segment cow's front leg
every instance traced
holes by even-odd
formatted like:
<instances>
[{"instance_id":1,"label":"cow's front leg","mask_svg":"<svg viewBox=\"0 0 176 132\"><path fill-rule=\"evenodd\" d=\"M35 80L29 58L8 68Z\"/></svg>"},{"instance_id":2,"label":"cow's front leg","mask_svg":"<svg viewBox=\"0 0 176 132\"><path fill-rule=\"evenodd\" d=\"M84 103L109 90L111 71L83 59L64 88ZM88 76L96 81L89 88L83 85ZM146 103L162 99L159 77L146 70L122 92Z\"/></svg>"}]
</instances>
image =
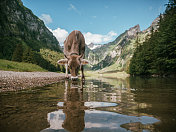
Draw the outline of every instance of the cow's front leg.
<instances>
[{"instance_id":1,"label":"cow's front leg","mask_svg":"<svg viewBox=\"0 0 176 132\"><path fill-rule=\"evenodd\" d=\"M68 73L68 64L65 64L66 73L65 77L68 79L69 78Z\"/></svg>"},{"instance_id":2,"label":"cow's front leg","mask_svg":"<svg viewBox=\"0 0 176 132\"><path fill-rule=\"evenodd\" d=\"M84 71L83 66L82 64L81 67L81 79L84 80L85 80L84 72L82 71Z\"/></svg>"}]
</instances>

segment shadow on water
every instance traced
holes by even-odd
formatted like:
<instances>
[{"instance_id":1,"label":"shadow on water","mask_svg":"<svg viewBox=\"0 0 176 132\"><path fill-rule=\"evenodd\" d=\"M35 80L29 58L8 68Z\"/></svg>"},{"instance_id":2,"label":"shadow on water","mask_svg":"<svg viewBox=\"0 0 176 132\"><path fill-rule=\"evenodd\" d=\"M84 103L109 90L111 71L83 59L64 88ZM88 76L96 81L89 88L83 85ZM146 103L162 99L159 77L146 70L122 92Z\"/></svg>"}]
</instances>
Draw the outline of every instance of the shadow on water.
<instances>
[{"instance_id":1,"label":"shadow on water","mask_svg":"<svg viewBox=\"0 0 176 132\"><path fill-rule=\"evenodd\" d=\"M64 131L75 132L79 132L83 131L88 132L116 132L114 131L122 132L130 130L131 131L171 131L175 130L176 98L176 90L175 88L176 84L175 80L170 79L144 78L129 78L125 80L101 78L95 79L88 78L85 83L81 81L76 81L72 82L67 80L59 83L39 88L34 88L21 91L0 93L1 98L0 103L1 110L0 113L0 131L7 132L31 132L29 131L36 132L40 131L43 132L60 132Z\"/></svg>"}]
</instances>

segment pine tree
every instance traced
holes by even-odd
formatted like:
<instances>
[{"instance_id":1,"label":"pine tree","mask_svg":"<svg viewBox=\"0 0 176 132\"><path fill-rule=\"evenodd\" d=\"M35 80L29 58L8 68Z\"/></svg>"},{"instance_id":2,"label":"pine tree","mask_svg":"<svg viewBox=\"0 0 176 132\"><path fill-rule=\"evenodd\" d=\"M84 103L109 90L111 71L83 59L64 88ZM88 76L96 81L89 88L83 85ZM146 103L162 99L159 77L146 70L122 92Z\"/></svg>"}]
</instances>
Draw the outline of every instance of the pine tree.
<instances>
[{"instance_id":1,"label":"pine tree","mask_svg":"<svg viewBox=\"0 0 176 132\"><path fill-rule=\"evenodd\" d=\"M174 74L176 73L176 23L176 0L170 0L168 4L164 15L160 15L159 27L157 31L154 32L153 29L152 29L150 38L143 43L142 45L137 48L131 61L129 68L130 74L142 75L151 74L165 75Z\"/></svg>"},{"instance_id":2,"label":"pine tree","mask_svg":"<svg viewBox=\"0 0 176 132\"><path fill-rule=\"evenodd\" d=\"M23 56L23 60L22 58L23 62L31 63L34 63L35 62L34 59L34 53L31 48L28 47L24 52Z\"/></svg>"},{"instance_id":3,"label":"pine tree","mask_svg":"<svg viewBox=\"0 0 176 132\"><path fill-rule=\"evenodd\" d=\"M22 62L20 61L22 61L23 53L23 48L22 44L17 44L12 56L12 61Z\"/></svg>"}]
</instances>

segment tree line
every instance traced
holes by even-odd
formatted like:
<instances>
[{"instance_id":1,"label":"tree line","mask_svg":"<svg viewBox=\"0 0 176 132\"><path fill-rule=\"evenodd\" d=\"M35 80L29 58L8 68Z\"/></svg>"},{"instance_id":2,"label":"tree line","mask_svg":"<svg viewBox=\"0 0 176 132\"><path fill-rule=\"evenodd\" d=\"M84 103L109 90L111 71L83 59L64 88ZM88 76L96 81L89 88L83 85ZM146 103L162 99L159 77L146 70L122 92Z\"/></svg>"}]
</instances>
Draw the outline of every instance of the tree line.
<instances>
[{"instance_id":1,"label":"tree line","mask_svg":"<svg viewBox=\"0 0 176 132\"><path fill-rule=\"evenodd\" d=\"M175 74L176 72L176 0L169 0L169 4L168 2L164 15L160 15L160 19L158 25L159 27L157 31L151 31L151 35L150 36L144 43L140 44L137 41L137 47L131 60L129 68L129 73L132 75L161 75L159 76Z\"/></svg>"},{"instance_id":2,"label":"tree line","mask_svg":"<svg viewBox=\"0 0 176 132\"><path fill-rule=\"evenodd\" d=\"M30 63L38 65L43 68L50 71L65 71L64 67L59 65L57 65L57 60L58 60L64 57L63 53L60 53L56 51L52 51L51 49L47 49L45 48L41 49L38 51L34 50L27 45L24 41L18 39L18 38L13 37L11 38L8 37L4 38L0 38L0 43L1 47L0 52L0 59L13 60L11 61L22 62Z\"/></svg>"}]
</instances>

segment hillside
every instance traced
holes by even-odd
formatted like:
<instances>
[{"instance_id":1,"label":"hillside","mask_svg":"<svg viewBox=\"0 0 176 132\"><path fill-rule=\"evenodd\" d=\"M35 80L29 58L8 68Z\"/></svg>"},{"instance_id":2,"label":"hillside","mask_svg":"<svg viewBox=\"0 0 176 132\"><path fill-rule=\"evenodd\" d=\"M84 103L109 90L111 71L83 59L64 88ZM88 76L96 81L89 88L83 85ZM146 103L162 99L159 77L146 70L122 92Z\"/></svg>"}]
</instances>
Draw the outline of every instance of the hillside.
<instances>
[{"instance_id":1,"label":"hillside","mask_svg":"<svg viewBox=\"0 0 176 132\"><path fill-rule=\"evenodd\" d=\"M103 72L125 71L129 72L128 71L130 61L137 46L137 45L141 44L147 39L148 39L152 31L153 30L157 30L158 26L159 17L158 16L152 23L150 27L143 31L140 31L140 26L138 25L135 26L126 31L120 35L113 41L107 44L105 44L99 48L92 50L89 49L89 54L87 54L87 58L91 63L91 65L93 65L92 69L95 70L100 70Z\"/></svg>"},{"instance_id":2,"label":"hillside","mask_svg":"<svg viewBox=\"0 0 176 132\"><path fill-rule=\"evenodd\" d=\"M158 25L159 28L151 33L151 37L143 43L137 47L134 53L134 55L131 61L129 69L130 74L135 75L149 75L160 76L175 75L176 73L176 1L171 0L167 5L166 11L165 11L164 15L160 17Z\"/></svg>"},{"instance_id":3,"label":"hillside","mask_svg":"<svg viewBox=\"0 0 176 132\"><path fill-rule=\"evenodd\" d=\"M129 53L128 55L130 56L133 51L133 45L129 43L132 40L136 38L138 32L140 32L140 28L139 25L137 25L132 28L131 28L120 35L113 41L107 44L105 44L99 48L93 49L95 50L90 51L90 54L88 54L88 59L91 63L93 66L92 70L98 70L112 65L121 61L126 57L125 52L125 51ZM123 68L123 66L119 66L122 65L122 61L121 64L119 63L117 67ZM113 70L117 70L117 68L113 68Z\"/></svg>"},{"instance_id":4,"label":"hillside","mask_svg":"<svg viewBox=\"0 0 176 132\"><path fill-rule=\"evenodd\" d=\"M0 1L0 48L0 59L4 59L16 61L20 62L24 62L36 64L48 70L53 71L57 71L58 67L58 66L52 64L49 60L53 61L49 58L44 57L42 53L41 54L41 49L45 50L49 49L52 53L50 51L51 57L53 52L57 53L60 58L64 56L63 55L58 53L62 53L59 43L57 40L44 24L44 22L34 15L31 10L25 7L21 1L22 0L2 0L4 1ZM51 62L54 63L56 62Z\"/></svg>"}]
</instances>

